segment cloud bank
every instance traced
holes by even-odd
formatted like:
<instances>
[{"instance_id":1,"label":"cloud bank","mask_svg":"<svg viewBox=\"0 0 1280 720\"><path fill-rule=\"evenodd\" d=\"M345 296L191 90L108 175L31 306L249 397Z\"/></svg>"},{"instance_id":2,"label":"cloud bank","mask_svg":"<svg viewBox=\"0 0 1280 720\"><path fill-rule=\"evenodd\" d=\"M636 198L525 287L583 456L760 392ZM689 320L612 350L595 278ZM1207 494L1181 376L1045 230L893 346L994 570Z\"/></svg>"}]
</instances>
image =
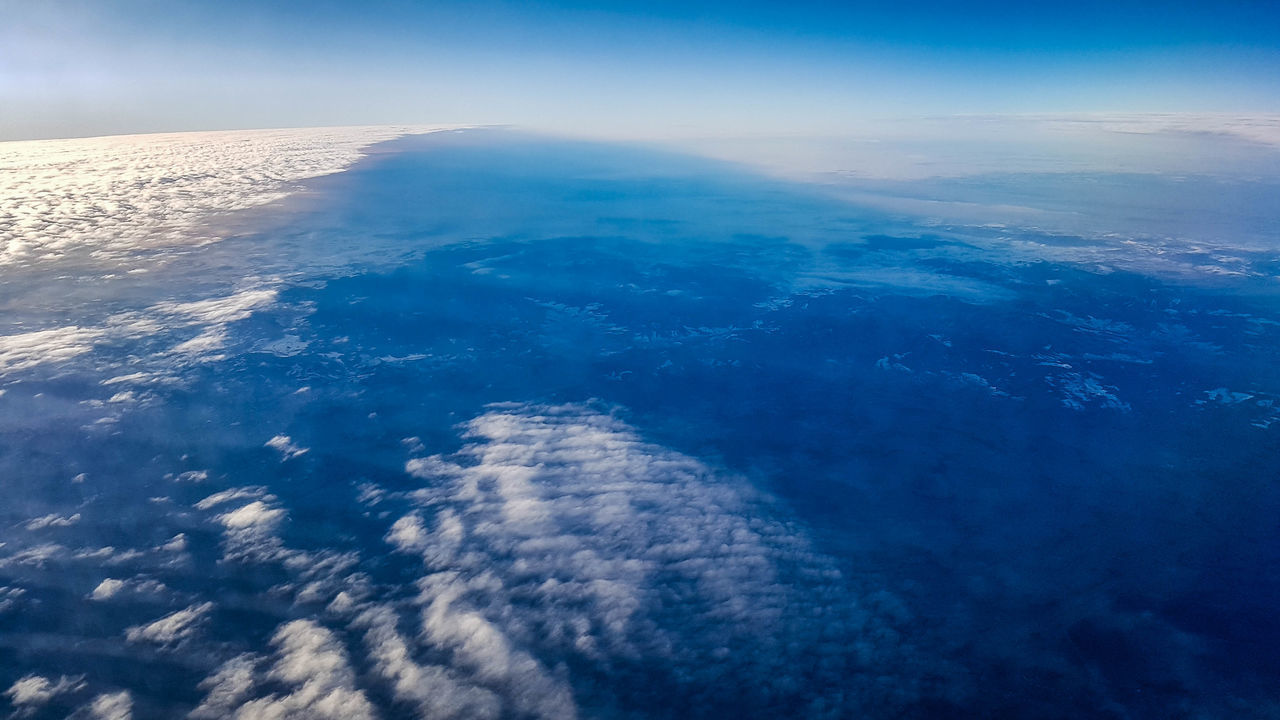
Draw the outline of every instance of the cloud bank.
<instances>
[{"instance_id":1,"label":"cloud bank","mask_svg":"<svg viewBox=\"0 0 1280 720\"><path fill-rule=\"evenodd\" d=\"M948 691L936 657L924 663L906 633L917 625L894 595L845 576L788 518L784 509L739 478L646 440L618 417L591 406L502 404L464 425L465 446L453 455L410 458L405 467L419 489L365 495L385 511L385 540L418 576L383 583L359 569L386 563L335 550L299 550L288 546L283 501L260 487L217 492L196 504L222 530L224 563L276 564L291 578L271 591L292 598L294 611L313 614L277 626L270 654L246 647L201 683L204 697L192 718L374 717L379 697L423 720L603 717L628 712L644 715L678 704L745 717L790 714L808 717L846 717L873 708L907 708L924 695ZM153 623L156 642L182 634L196 625L169 616ZM203 614L200 605L174 615Z\"/></svg>"},{"instance_id":2,"label":"cloud bank","mask_svg":"<svg viewBox=\"0 0 1280 720\"><path fill-rule=\"evenodd\" d=\"M877 679L903 672L905 645L891 625L902 621L900 605L885 593L859 602L834 564L812 548L800 530L779 519L779 510L740 479L721 475L695 459L643 441L629 426L611 415L581 405L551 406L499 405L466 425L468 444L455 456L412 459L406 469L425 486L411 495L418 508L395 521L386 538L398 551L421 558L425 573L418 583L419 641L432 654L449 658L446 668L424 668L408 661L407 643L383 609L371 609L360 619L377 663L405 699L417 701L424 717L491 716L496 704L502 714L546 718L577 717L572 667L612 678L654 672L652 663L672 670L661 682L670 690L724 706L789 707L812 716L840 716L856 709L910 702L917 678L895 677L891 698ZM431 707L412 690L423 675L469 706ZM655 703L655 697L628 699Z\"/></svg>"},{"instance_id":3,"label":"cloud bank","mask_svg":"<svg viewBox=\"0 0 1280 720\"><path fill-rule=\"evenodd\" d=\"M434 130L426 127L355 127L184 133L0 143L0 267L38 262L85 250L100 256L117 256L130 250L213 241L203 226L208 217L271 202L287 195L299 180L341 171L360 157L363 147L408 133Z\"/></svg>"}]
</instances>

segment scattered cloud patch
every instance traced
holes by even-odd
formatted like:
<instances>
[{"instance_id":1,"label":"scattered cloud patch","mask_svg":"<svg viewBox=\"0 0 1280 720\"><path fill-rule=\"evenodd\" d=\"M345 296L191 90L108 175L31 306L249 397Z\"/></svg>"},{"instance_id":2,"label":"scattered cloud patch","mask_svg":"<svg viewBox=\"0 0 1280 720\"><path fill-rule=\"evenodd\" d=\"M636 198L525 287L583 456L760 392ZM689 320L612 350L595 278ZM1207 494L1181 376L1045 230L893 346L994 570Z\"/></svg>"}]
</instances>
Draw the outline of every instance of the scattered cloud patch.
<instances>
[{"instance_id":1,"label":"scattered cloud patch","mask_svg":"<svg viewBox=\"0 0 1280 720\"><path fill-rule=\"evenodd\" d=\"M6 612L14 607L18 600L27 592L22 588L7 586L0 586L0 613Z\"/></svg>"},{"instance_id":2,"label":"scattered cloud patch","mask_svg":"<svg viewBox=\"0 0 1280 720\"><path fill-rule=\"evenodd\" d=\"M200 483L205 482L208 478L208 470L192 470L182 472L172 477L175 482L184 483Z\"/></svg>"},{"instance_id":3,"label":"scattered cloud patch","mask_svg":"<svg viewBox=\"0 0 1280 720\"><path fill-rule=\"evenodd\" d=\"M133 703L131 694L127 691L118 691L120 692L102 694L96 697L89 706L90 716L96 720L131 720L133 716Z\"/></svg>"},{"instance_id":4,"label":"scattered cloud patch","mask_svg":"<svg viewBox=\"0 0 1280 720\"><path fill-rule=\"evenodd\" d=\"M118 594L125 584L122 580L109 578L104 580L96 586L89 596L90 600L101 601L106 600L111 598Z\"/></svg>"},{"instance_id":5,"label":"scattered cloud patch","mask_svg":"<svg viewBox=\"0 0 1280 720\"><path fill-rule=\"evenodd\" d=\"M1068 372L1062 374L1046 376L1045 381L1059 393L1063 406L1079 411L1091 406L1127 412L1131 409L1129 404L1120 399L1116 394L1118 390L1116 386L1104 384L1100 376L1093 373Z\"/></svg>"},{"instance_id":6,"label":"scattered cloud patch","mask_svg":"<svg viewBox=\"0 0 1280 720\"><path fill-rule=\"evenodd\" d=\"M207 510L222 504L246 498L260 498L266 495L266 489L259 486L234 488L210 495L196 503L195 507L200 510Z\"/></svg>"},{"instance_id":7,"label":"scattered cloud patch","mask_svg":"<svg viewBox=\"0 0 1280 720\"><path fill-rule=\"evenodd\" d=\"M287 460L295 458L309 452L309 448L302 448L295 444L289 436L285 435L276 435L267 442L264 446L277 450L282 456L282 460Z\"/></svg>"},{"instance_id":8,"label":"scattered cloud patch","mask_svg":"<svg viewBox=\"0 0 1280 720\"><path fill-rule=\"evenodd\" d=\"M79 512L68 516L63 516L55 514L51 514L37 518L32 519L23 524L27 530L34 531L52 527L56 528L69 527L77 524L81 518Z\"/></svg>"},{"instance_id":9,"label":"scattered cloud patch","mask_svg":"<svg viewBox=\"0 0 1280 720\"><path fill-rule=\"evenodd\" d=\"M29 674L16 681L4 694L19 711L33 711L49 702L53 697L65 693L79 691L85 687L83 676L60 676L56 681L34 674Z\"/></svg>"},{"instance_id":10,"label":"scattered cloud patch","mask_svg":"<svg viewBox=\"0 0 1280 720\"><path fill-rule=\"evenodd\" d=\"M152 312L182 318L194 324L225 324L242 320L252 315L255 311L273 304L277 296L277 291L273 289L249 289L228 296L184 303L165 302L151 307Z\"/></svg>"},{"instance_id":11,"label":"scattered cloud patch","mask_svg":"<svg viewBox=\"0 0 1280 720\"><path fill-rule=\"evenodd\" d=\"M25 370L43 364L64 362L88 352L93 348L93 343L105 334L101 329L70 326L4 336L0 336L0 373L5 373Z\"/></svg>"},{"instance_id":12,"label":"scattered cloud patch","mask_svg":"<svg viewBox=\"0 0 1280 720\"><path fill-rule=\"evenodd\" d=\"M39 545L16 550L6 557L0 559L0 567L7 567L17 565L21 566L42 567L47 563L57 558L63 557L67 551L67 547L54 543L44 543Z\"/></svg>"},{"instance_id":13,"label":"scattered cloud patch","mask_svg":"<svg viewBox=\"0 0 1280 720\"><path fill-rule=\"evenodd\" d=\"M167 541L156 548L159 550L174 553L178 553L185 552L188 546L187 536L183 533L179 533Z\"/></svg>"},{"instance_id":14,"label":"scattered cloud patch","mask_svg":"<svg viewBox=\"0 0 1280 720\"><path fill-rule=\"evenodd\" d=\"M414 657L414 640L404 636L397 627L398 615L385 605L367 608L353 625L365 628L364 639L374 670L391 688L396 699L416 707L421 718L432 720L488 720L501 717L502 701L494 691L474 685L459 673L445 666L418 662Z\"/></svg>"},{"instance_id":15,"label":"scattered cloud patch","mask_svg":"<svg viewBox=\"0 0 1280 720\"><path fill-rule=\"evenodd\" d=\"M164 583L151 578L141 577L137 577L127 580L108 578L99 583L88 595L88 599L99 602L109 600L125 593L133 595L160 595L168 590Z\"/></svg>"},{"instance_id":16,"label":"scattered cloud patch","mask_svg":"<svg viewBox=\"0 0 1280 720\"><path fill-rule=\"evenodd\" d=\"M212 602L203 602L167 615L149 624L131 627L126 632L126 637L129 642L147 642L165 646L175 646L192 637L199 629L214 606Z\"/></svg>"},{"instance_id":17,"label":"scattered cloud patch","mask_svg":"<svg viewBox=\"0 0 1280 720\"><path fill-rule=\"evenodd\" d=\"M257 500L219 517L219 521L230 531L269 530L276 528L285 516L285 511L268 505L260 500Z\"/></svg>"},{"instance_id":18,"label":"scattered cloud patch","mask_svg":"<svg viewBox=\"0 0 1280 720\"><path fill-rule=\"evenodd\" d=\"M378 716L372 704L356 684L356 676L346 649L333 632L311 620L295 620L280 626L271 641L275 651L270 667L264 671L265 660L249 655L242 655L229 661L200 686L207 691L204 699L191 715L192 719L215 718L298 720L370 720ZM289 690L256 697L259 686L268 681Z\"/></svg>"},{"instance_id":19,"label":"scattered cloud patch","mask_svg":"<svg viewBox=\"0 0 1280 720\"><path fill-rule=\"evenodd\" d=\"M781 519L775 506L742 480L716 471L697 460L646 442L621 420L587 406L498 405L465 426L469 443L456 456L413 459L406 469L425 484L411 495L418 508L396 521L385 539L399 551L421 557L426 575L419 581L420 641L435 657L444 656L457 681L489 692L501 702L503 714L545 718L572 718L581 712L557 658L571 657L615 678L658 662L670 669L670 688L720 688L722 702L800 703L813 709L812 716L842 716L909 701L920 689L896 624L906 624L898 603L861 601L830 560L813 551L801 532ZM403 662L393 622L380 610L364 618L367 642L389 678L418 672Z\"/></svg>"}]
</instances>

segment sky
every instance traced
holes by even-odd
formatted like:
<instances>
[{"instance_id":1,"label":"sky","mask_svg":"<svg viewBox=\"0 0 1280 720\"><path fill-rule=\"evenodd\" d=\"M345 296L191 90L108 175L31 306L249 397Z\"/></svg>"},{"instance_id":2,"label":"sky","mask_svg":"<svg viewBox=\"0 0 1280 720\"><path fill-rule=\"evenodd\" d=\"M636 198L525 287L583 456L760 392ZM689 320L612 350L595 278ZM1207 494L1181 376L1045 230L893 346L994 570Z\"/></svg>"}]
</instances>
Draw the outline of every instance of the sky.
<instances>
[{"instance_id":1,"label":"sky","mask_svg":"<svg viewBox=\"0 0 1280 720\"><path fill-rule=\"evenodd\" d=\"M0 141L140 132L399 123L510 124L569 133L627 137L711 133L827 133L867 118L988 113L1146 112L1280 112L1280 6L1270 2L1014 2L931 0L912 2L586 2L406 2L112 0L0 0Z\"/></svg>"}]
</instances>

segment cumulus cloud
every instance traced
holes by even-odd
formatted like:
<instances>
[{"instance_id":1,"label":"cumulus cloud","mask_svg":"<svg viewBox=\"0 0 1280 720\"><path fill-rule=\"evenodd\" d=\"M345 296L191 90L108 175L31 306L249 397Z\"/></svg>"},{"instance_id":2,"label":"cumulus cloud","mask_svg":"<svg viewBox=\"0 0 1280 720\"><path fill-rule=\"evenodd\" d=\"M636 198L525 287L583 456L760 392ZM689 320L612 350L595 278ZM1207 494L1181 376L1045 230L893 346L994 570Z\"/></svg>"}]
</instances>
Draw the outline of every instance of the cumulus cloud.
<instances>
[{"instance_id":1,"label":"cumulus cloud","mask_svg":"<svg viewBox=\"0 0 1280 720\"><path fill-rule=\"evenodd\" d=\"M179 331L185 338L162 350L140 359L134 358L131 363L143 362L153 365L149 370L118 375L100 382L105 386L131 385L144 387L173 382L170 365L218 359L223 356L216 353L230 343L229 325L275 304L278 290L254 285L227 295L186 302L163 302L141 310L127 311L111 316L99 327L68 326L0 336L0 374L23 371L42 365L64 365L92 351L99 344L119 339L137 340L162 336ZM133 402L139 397L131 390L119 390L107 402L113 403ZM189 335L193 327L197 334Z\"/></svg>"},{"instance_id":2,"label":"cumulus cloud","mask_svg":"<svg viewBox=\"0 0 1280 720\"><path fill-rule=\"evenodd\" d=\"M126 259L136 250L207 242L218 239L210 234L210 217L277 200L295 189L302 179L341 171L361 156L362 147L412 132L427 132L438 128L382 127L191 133L11 143L0 145L0 267L37 264L72 255L83 259L88 253L110 263ZM0 337L0 374L21 371L45 364L62 364L91 351L96 344L112 338L136 339L196 325L201 330L149 359L161 363L212 361L229 342L227 326L275 303L277 290L262 282L224 297L159 303L144 310L120 313L99 327L72 326L40 329ZM149 384L166 381L165 373L129 372L106 382Z\"/></svg>"},{"instance_id":3,"label":"cumulus cloud","mask_svg":"<svg viewBox=\"0 0 1280 720\"><path fill-rule=\"evenodd\" d=\"M213 602L203 602L167 615L149 624L131 627L126 630L126 637L129 642L148 642L166 646L174 646L191 637L196 633L213 607Z\"/></svg>"},{"instance_id":4,"label":"cumulus cloud","mask_svg":"<svg viewBox=\"0 0 1280 720\"><path fill-rule=\"evenodd\" d=\"M229 661L202 685L208 694L190 716L194 718L233 718L237 720L368 720L377 716L372 704L356 685L356 676L345 648L332 631L310 620L295 620L280 626L271 641L276 651L270 668L264 672L260 668L263 662L251 656L240 656ZM250 699L264 680L287 687L288 693L277 692Z\"/></svg>"},{"instance_id":5,"label":"cumulus cloud","mask_svg":"<svg viewBox=\"0 0 1280 720\"><path fill-rule=\"evenodd\" d=\"M420 514L413 513L404 516L397 520L386 537L386 541L393 545L402 552L411 552L428 547L428 532L424 526Z\"/></svg>"},{"instance_id":6,"label":"cumulus cloud","mask_svg":"<svg viewBox=\"0 0 1280 720\"><path fill-rule=\"evenodd\" d=\"M0 151L0 266L41 262L86 249L100 256L120 256L139 249L205 242L216 239L203 227L208 217L279 200L306 178L340 171L360 157L360 148L410 132L424 132L435 128L381 127L186 133L4 143Z\"/></svg>"},{"instance_id":7,"label":"cumulus cloud","mask_svg":"<svg viewBox=\"0 0 1280 720\"><path fill-rule=\"evenodd\" d=\"M105 333L100 329L69 326L4 336L0 336L0 373L24 370L43 364L64 362L92 350L94 342Z\"/></svg>"},{"instance_id":8,"label":"cumulus cloud","mask_svg":"<svg viewBox=\"0 0 1280 720\"><path fill-rule=\"evenodd\" d=\"M216 517L217 522L224 528L223 539L223 561L241 561L266 562L285 559L289 554L276 532L288 514L275 504L274 496L266 495L262 499L253 501Z\"/></svg>"},{"instance_id":9,"label":"cumulus cloud","mask_svg":"<svg viewBox=\"0 0 1280 720\"><path fill-rule=\"evenodd\" d=\"M363 648L365 677L423 720L518 717L569 719L636 704L651 709L685 701L731 713L744 707L781 708L804 717L844 717L906 710L924 691L945 697L950 687L943 662L923 662L903 634L917 627L901 602L881 588L863 588L840 573L770 499L753 490L747 481L650 442L613 415L583 405L552 406L497 405L465 426L466 444L457 454L412 459L406 470L423 483L418 490L384 496L382 504L409 503L390 523L383 537L397 552L421 562L421 574L407 597L403 583L385 586L356 571L356 554L289 549L277 533L287 513L278 499L259 488L226 490L200 502L224 532L224 561L277 563L289 574L295 609L322 608L328 620L345 619L345 630L326 627L316 617L285 623L275 633L272 653L233 657L201 685L205 695L193 718L366 717L374 712L346 649Z\"/></svg>"},{"instance_id":10,"label":"cumulus cloud","mask_svg":"<svg viewBox=\"0 0 1280 720\"><path fill-rule=\"evenodd\" d=\"M303 448L295 444L289 436L285 435L275 435L264 446L277 450L282 456L282 460L289 460L309 452L309 448Z\"/></svg>"},{"instance_id":11,"label":"cumulus cloud","mask_svg":"<svg viewBox=\"0 0 1280 720\"><path fill-rule=\"evenodd\" d=\"M235 532L253 532L270 531L277 527L286 514L282 509L270 506L260 500L256 500L250 503L219 517L220 522L228 529Z\"/></svg>"},{"instance_id":12,"label":"cumulus cloud","mask_svg":"<svg viewBox=\"0 0 1280 720\"><path fill-rule=\"evenodd\" d=\"M90 594L90 599L98 601L106 600L118 594L123 588L125 584L123 580L107 578L100 582Z\"/></svg>"},{"instance_id":13,"label":"cumulus cloud","mask_svg":"<svg viewBox=\"0 0 1280 720\"><path fill-rule=\"evenodd\" d=\"M149 578L139 577L128 580L108 578L101 581L88 595L88 599L99 602L109 600L125 592L135 595L156 595L166 592L168 588L162 582Z\"/></svg>"},{"instance_id":14,"label":"cumulus cloud","mask_svg":"<svg viewBox=\"0 0 1280 720\"><path fill-rule=\"evenodd\" d=\"M30 674L19 679L4 693L13 705L21 710L31 711L45 704L56 695L80 690L84 688L83 676L72 677L61 676L55 681L38 675Z\"/></svg>"},{"instance_id":15,"label":"cumulus cloud","mask_svg":"<svg viewBox=\"0 0 1280 720\"><path fill-rule=\"evenodd\" d=\"M185 533L179 533L155 549L167 552L176 553L180 553L185 552L188 546L188 542Z\"/></svg>"},{"instance_id":16,"label":"cumulus cloud","mask_svg":"<svg viewBox=\"0 0 1280 720\"><path fill-rule=\"evenodd\" d=\"M39 545L16 550L6 557L0 559L0 567L7 567L15 565L22 565L36 567L42 567L50 561L64 556L67 550L65 546L54 543L44 543Z\"/></svg>"},{"instance_id":17,"label":"cumulus cloud","mask_svg":"<svg viewBox=\"0 0 1280 720\"><path fill-rule=\"evenodd\" d=\"M902 622L883 601L860 603L832 562L813 551L801 532L780 519L776 508L741 479L719 473L692 458L646 442L618 418L583 406L500 405L465 426L470 443L455 456L412 459L406 469L425 483L412 497L419 508L396 521L386 538L399 551L421 557L426 573L419 583L419 643L445 658L463 683L492 692L506 712L528 717L567 718L579 713L561 659L573 658L613 677L656 661L671 669L674 687L731 687L732 701L804 703L811 715L844 716L868 707L910 702L915 684L902 657L908 651L891 625ZM366 640L385 676L413 675L391 620L377 613L365 616ZM877 678L895 674L892 699ZM440 712L424 712L423 717L448 717Z\"/></svg>"},{"instance_id":18,"label":"cumulus cloud","mask_svg":"<svg viewBox=\"0 0 1280 720\"><path fill-rule=\"evenodd\" d=\"M133 707L132 695L127 691L118 691L120 692L102 694L96 697L89 706L90 716L96 720L131 720Z\"/></svg>"},{"instance_id":19,"label":"cumulus cloud","mask_svg":"<svg viewBox=\"0 0 1280 720\"><path fill-rule=\"evenodd\" d=\"M416 707L420 718L431 720L487 720L501 716L502 702L496 693L470 682L456 671L444 666L416 661L413 655L413 643L397 629L398 615L387 606L374 606L363 611L354 625L365 628L364 640L376 673L390 686L395 697Z\"/></svg>"},{"instance_id":20,"label":"cumulus cloud","mask_svg":"<svg viewBox=\"0 0 1280 720\"><path fill-rule=\"evenodd\" d=\"M262 487L231 488L209 496L195 504L197 509L209 510L247 499L252 501L215 516L211 519L223 528L222 561L241 563L278 563L289 573L293 583L276 589L293 592L295 602L327 604L350 583L358 581L358 575L352 575L351 570L359 559L357 553L326 550L305 551L286 546L278 532L289 515L276 496L266 493ZM178 540L185 547L185 537L175 537L166 547Z\"/></svg>"},{"instance_id":21,"label":"cumulus cloud","mask_svg":"<svg viewBox=\"0 0 1280 720\"><path fill-rule=\"evenodd\" d=\"M202 702L190 713L190 717L198 719L220 720L231 717L235 710L251 697L251 693L257 683L256 675L257 660L253 655L245 654L232 659L223 664L216 672L201 683L199 688L207 692Z\"/></svg>"}]
</instances>

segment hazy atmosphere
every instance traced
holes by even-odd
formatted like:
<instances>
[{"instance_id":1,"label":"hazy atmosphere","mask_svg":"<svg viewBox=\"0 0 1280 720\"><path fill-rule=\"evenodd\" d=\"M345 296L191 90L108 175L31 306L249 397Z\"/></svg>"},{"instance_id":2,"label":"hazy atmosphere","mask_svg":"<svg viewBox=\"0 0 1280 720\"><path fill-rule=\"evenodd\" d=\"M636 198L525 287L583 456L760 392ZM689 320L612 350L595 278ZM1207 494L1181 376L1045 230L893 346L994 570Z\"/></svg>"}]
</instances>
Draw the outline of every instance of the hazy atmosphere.
<instances>
[{"instance_id":1,"label":"hazy atmosphere","mask_svg":"<svg viewBox=\"0 0 1280 720\"><path fill-rule=\"evenodd\" d=\"M90 720L538 720L678 718L1280 719L1280 34L1280 14L1269 3L870 3L0 2L0 717Z\"/></svg>"},{"instance_id":2,"label":"hazy atmosphere","mask_svg":"<svg viewBox=\"0 0 1280 720\"><path fill-rule=\"evenodd\" d=\"M1097 2L1047 3L931 1L911 4L798 2L562 2L220 2L140 0L30 2L2 0L0 32L0 140L164 131L401 123L514 124L551 132L619 137L759 133L844 133L865 119L944 114L1108 112L1280 112L1280 11L1271 2Z\"/></svg>"}]
</instances>

